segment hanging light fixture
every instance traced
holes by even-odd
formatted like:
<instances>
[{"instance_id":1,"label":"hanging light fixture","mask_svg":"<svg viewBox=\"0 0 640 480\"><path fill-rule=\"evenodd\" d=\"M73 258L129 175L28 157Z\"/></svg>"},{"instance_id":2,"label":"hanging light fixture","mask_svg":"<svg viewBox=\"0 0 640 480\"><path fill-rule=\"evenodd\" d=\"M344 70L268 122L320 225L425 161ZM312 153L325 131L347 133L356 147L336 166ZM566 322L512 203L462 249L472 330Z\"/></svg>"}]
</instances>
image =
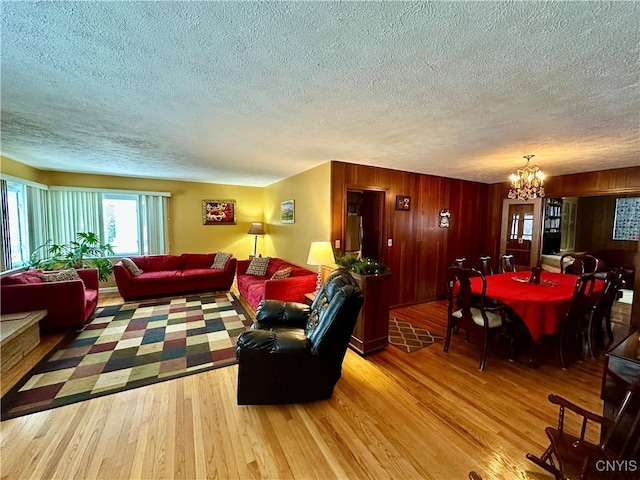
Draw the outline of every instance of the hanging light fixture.
<instances>
[{"instance_id":1,"label":"hanging light fixture","mask_svg":"<svg viewBox=\"0 0 640 480\"><path fill-rule=\"evenodd\" d=\"M530 159L536 155L523 155L527 162L523 168L518 170L510 176L511 186L507 198L514 199L526 200L545 196L543 184L544 185L545 174L536 166L530 166Z\"/></svg>"}]
</instances>

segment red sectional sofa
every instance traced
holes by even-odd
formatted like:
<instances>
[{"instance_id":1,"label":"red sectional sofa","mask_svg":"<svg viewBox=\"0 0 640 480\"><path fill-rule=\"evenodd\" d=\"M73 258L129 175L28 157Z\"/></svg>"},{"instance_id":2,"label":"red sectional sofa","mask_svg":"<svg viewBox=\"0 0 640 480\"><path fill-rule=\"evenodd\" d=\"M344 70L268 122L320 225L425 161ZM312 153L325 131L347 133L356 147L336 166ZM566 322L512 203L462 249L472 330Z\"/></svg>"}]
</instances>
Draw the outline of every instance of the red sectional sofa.
<instances>
[{"instance_id":1,"label":"red sectional sofa","mask_svg":"<svg viewBox=\"0 0 640 480\"><path fill-rule=\"evenodd\" d=\"M272 299L290 302L304 302L304 293L315 292L317 273L308 270L274 257L269 260L266 276L246 275L251 260L239 260L237 267L237 284L239 292L255 310L262 299ZM291 276L287 278L271 279L273 273L288 267L292 268Z\"/></svg>"},{"instance_id":2,"label":"red sectional sofa","mask_svg":"<svg viewBox=\"0 0 640 480\"><path fill-rule=\"evenodd\" d=\"M29 270L24 272L3 277L0 280L1 310L3 314L39 310L47 310L47 314L40 322L40 328L44 331L83 327L97 307L99 283L97 269L80 269L76 271L82 280L73 280L50 282L43 281L40 275L48 273L40 270Z\"/></svg>"},{"instance_id":3,"label":"red sectional sofa","mask_svg":"<svg viewBox=\"0 0 640 480\"><path fill-rule=\"evenodd\" d=\"M125 301L168 295L202 291L227 290L232 286L236 270L237 259L232 257L227 260L224 270L210 268L215 258L216 253L207 254L157 255L135 256L129 258L144 272L135 277L120 261L114 265L114 275L119 292Z\"/></svg>"}]
</instances>

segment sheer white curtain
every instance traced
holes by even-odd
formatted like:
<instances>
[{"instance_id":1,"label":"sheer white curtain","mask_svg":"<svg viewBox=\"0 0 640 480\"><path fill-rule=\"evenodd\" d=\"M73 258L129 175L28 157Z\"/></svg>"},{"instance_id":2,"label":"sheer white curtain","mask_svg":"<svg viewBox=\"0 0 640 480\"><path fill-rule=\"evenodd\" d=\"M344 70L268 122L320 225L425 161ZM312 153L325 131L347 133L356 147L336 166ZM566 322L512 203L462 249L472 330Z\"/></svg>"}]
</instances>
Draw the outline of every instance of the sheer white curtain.
<instances>
[{"instance_id":1,"label":"sheer white curtain","mask_svg":"<svg viewBox=\"0 0 640 480\"><path fill-rule=\"evenodd\" d=\"M26 185L26 196L28 216L29 242L29 246L30 252L33 252L42 245L49 239L48 234L49 216L47 215L48 191L42 188ZM41 249L38 253L41 259L43 258L43 253Z\"/></svg>"},{"instance_id":2,"label":"sheer white curtain","mask_svg":"<svg viewBox=\"0 0 640 480\"><path fill-rule=\"evenodd\" d=\"M167 208L167 198L159 195L154 195L140 194L139 201L140 212L139 216L140 226L140 232L142 233L141 254L156 254L165 253L166 241L166 222L165 220Z\"/></svg>"},{"instance_id":3,"label":"sheer white curtain","mask_svg":"<svg viewBox=\"0 0 640 480\"><path fill-rule=\"evenodd\" d=\"M76 239L77 232L92 232L100 235L102 231L102 194L94 191L79 191L73 190L67 191L51 188L49 192L49 201L46 209L47 215L51 220L48 225L48 238L52 239L54 243L66 243Z\"/></svg>"}]
</instances>

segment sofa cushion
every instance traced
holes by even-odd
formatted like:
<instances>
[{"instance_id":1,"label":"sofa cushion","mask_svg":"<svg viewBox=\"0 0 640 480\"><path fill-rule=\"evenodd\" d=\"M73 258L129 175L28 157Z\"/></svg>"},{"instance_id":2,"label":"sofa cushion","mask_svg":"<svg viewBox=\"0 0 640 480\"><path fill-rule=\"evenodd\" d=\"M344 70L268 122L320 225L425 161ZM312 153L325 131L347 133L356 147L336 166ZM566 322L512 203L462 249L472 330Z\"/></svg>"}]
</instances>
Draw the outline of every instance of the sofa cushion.
<instances>
[{"instance_id":1,"label":"sofa cushion","mask_svg":"<svg viewBox=\"0 0 640 480\"><path fill-rule=\"evenodd\" d=\"M278 279L287 278L291 276L292 271L292 267L287 267L274 272L274 274L269 278L272 279Z\"/></svg>"},{"instance_id":2,"label":"sofa cushion","mask_svg":"<svg viewBox=\"0 0 640 480\"><path fill-rule=\"evenodd\" d=\"M1 283L4 285L16 285L20 284L41 283L44 281L40 278L41 270L29 270L17 274L6 276L1 279Z\"/></svg>"},{"instance_id":3,"label":"sofa cushion","mask_svg":"<svg viewBox=\"0 0 640 480\"><path fill-rule=\"evenodd\" d=\"M75 269L67 269L54 272L44 272L39 275L41 279L46 282L71 281L80 279L79 275Z\"/></svg>"},{"instance_id":4,"label":"sofa cushion","mask_svg":"<svg viewBox=\"0 0 640 480\"><path fill-rule=\"evenodd\" d=\"M168 270L164 271L151 271L153 272L145 271L140 275L133 278L132 281L137 283L142 282L159 282L178 279L181 277L183 272L180 270Z\"/></svg>"},{"instance_id":5,"label":"sofa cushion","mask_svg":"<svg viewBox=\"0 0 640 480\"><path fill-rule=\"evenodd\" d=\"M251 261L247 269L246 273L247 275L262 276L266 275L270 260L270 257L254 257Z\"/></svg>"},{"instance_id":6,"label":"sofa cushion","mask_svg":"<svg viewBox=\"0 0 640 480\"><path fill-rule=\"evenodd\" d=\"M142 271L135 262L129 258L124 258L120 259L124 267L134 276L138 276L143 273L143 269Z\"/></svg>"},{"instance_id":7,"label":"sofa cushion","mask_svg":"<svg viewBox=\"0 0 640 480\"><path fill-rule=\"evenodd\" d=\"M215 258L212 263L210 268L214 269L223 270L224 270L226 265L227 261L231 258L232 254L224 252L218 252L215 256Z\"/></svg>"},{"instance_id":8,"label":"sofa cushion","mask_svg":"<svg viewBox=\"0 0 640 480\"><path fill-rule=\"evenodd\" d=\"M145 272L155 272L173 270L182 270L183 266L183 260L181 256L173 255L145 255L143 256L138 256L130 258Z\"/></svg>"},{"instance_id":9,"label":"sofa cushion","mask_svg":"<svg viewBox=\"0 0 640 480\"><path fill-rule=\"evenodd\" d=\"M182 266L182 270L195 269L200 269L209 268L215 257L215 254L211 253L212 254L182 254L181 257L183 261Z\"/></svg>"}]
</instances>

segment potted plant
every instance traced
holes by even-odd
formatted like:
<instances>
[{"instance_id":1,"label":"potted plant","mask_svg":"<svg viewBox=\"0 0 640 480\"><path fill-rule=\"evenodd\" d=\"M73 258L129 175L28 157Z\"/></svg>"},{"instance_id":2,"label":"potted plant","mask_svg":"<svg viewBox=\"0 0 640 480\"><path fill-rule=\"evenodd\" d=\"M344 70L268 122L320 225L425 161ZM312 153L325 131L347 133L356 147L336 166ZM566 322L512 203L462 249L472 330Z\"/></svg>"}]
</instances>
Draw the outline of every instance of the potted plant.
<instances>
[{"instance_id":1,"label":"potted plant","mask_svg":"<svg viewBox=\"0 0 640 480\"><path fill-rule=\"evenodd\" d=\"M352 255L344 255L336 257L336 263L342 267L347 269L355 273L362 275L380 274L386 272L387 268L385 264L369 258L358 258Z\"/></svg>"},{"instance_id":2,"label":"potted plant","mask_svg":"<svg viewBox=\"0 0 640 480\"><path fill-rule=\"evenodd\" d=\"M97 268L100 281L107 280L113 269L113 265L106 255L115 255L110 244L102 244L97 234L90 232L78 232L75 240L65 244L55 244L50 240L40 246L31 254L29 264L30 268L40 268L44 270L55 270L67 268ZM42 249L47 258L39 259L38 251Z\"/></svg>"}]
</instances>

